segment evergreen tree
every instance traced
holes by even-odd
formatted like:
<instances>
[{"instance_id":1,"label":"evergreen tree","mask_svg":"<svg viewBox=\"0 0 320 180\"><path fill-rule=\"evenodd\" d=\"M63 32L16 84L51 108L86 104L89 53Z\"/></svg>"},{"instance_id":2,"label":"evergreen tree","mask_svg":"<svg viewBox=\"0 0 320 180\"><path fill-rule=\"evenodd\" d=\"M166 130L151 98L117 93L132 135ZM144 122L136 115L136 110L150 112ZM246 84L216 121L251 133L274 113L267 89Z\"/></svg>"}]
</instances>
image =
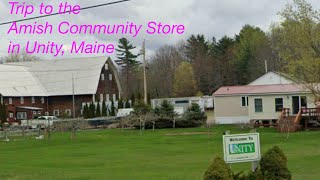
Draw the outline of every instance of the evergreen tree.
<instances>
[{"instance_id":1,"label":"evergreen tree","mask_svg":"<svg viewBox=\"0 0 320 180\"><path fill-rule=\"evenodd\" d=\"M135 94L132 94L131 97L131 106L133 107L135 103L136 98L135 100Z\"/></svg>"},{"instance_id":2,"label":"evergreen tree","mask_svg":"<svg viewBox=\"0 0 320 180\"><path fill-rule=\"evenodd\" d=\"M83 109L83 116L85 119L88 118L89 114L88 110L88 106L87 103L86 103Z\"/></svg>"},{"instance_id":3,"label":"evergreen tree","mask_svg":"<svg viewBox=\"0 0 320 180\"><path fill-rule=\"evenodd\" d=\"M139 101L143 99L140 92L138 92L137 99Z\"/></svg>"},{"instance_id":4,"label":"evergreen tree","mask_svg":"<svg viewBox=\"0 0 320 180\"><path fill-rule=\"evenodd\" d=\"M117 58L119 59L115 61L120 67L121 65L122 70L125 75L126 83L126 94L128 97L129 89L129 78L130 76L133 72L139 65L140 63L135 59L139 56L132 53L132 52L136 47L131 44L126 38L121 38L118 43L118 48L116 49L117 53Z\"/></svg>"},{"instance_id":5,"label":"evergreen tree","mask_svg":"<svg viewBox=\"0 0 320 180\"><path fill-rule=\"evenodd\" d=\"M96 117L101 117L101 112L100 103L98 103L96 109Z\"/></svg>"},{"instance_id":6,"label":"evergreen tree","mask_svg":"<svg viewBox=\"0 0 320 180\"><path fill-rule=\"evenodd\" d=\"M95 106L93 102L92 102L89 107L89 116L87 117L91 118L94 118L95 116Z\"/></svg>"},{"instance_id":7,"label":"evergreen tree","mask_svg":"<svg viewBox=\"0 0 320 180\"><path fill-rule=\"evenodd\" d=\"M126 100L125 104L125 108L131 108L129 100Z\"/></svg>"},{"instance_id":8,"label":"evergreen tree","mask_svg":"<svg viewBox=\"0 0 320 180\"><path fill-rule=\"evenodd\" d=\"M106 103L107 102L103 101L102 108L102 116L107 116L107 108Z\"/></svg>"},{"instance_id":9,"label":"evergreen tree","mask_svg":"<svg viewBox=\"0 0 320 180\"><path fill-rule=\"evenodd\" d=\"M6 109L6 105L5 104L1 104L0 102L0 122L4 123L5 122L7 121Z\"/></svg>"},{"instance_id":10,"label":"evergreen tree","mask_svg":"<svg viewBox=\"0 0 320 180\"><path fill-rule=\"evenodd\" d=\"M123 106L124 103L122 99L120 98L118 101L118 109L120 109L124 108L124 104Z\"/></svg>"},{"instance_id":11,"label":"evergreen tree","mask_svg":"<svg viewBox=\"0 0 320 180\"><path fill-rule=\"evenodd\" d=\"M147 103L150 104L151 104L151 96L149 92L147 95Z\"/></svg>"},{"instance_id":12,"label":"evergreen tree","mask_svg":"<svg viewBox=\"0 0 320 180\"><path fill-rule=\"evenodd\" d=\"M109 113L110 116L116 116L116 111L115 113L116 109L115 111L114 101L112 99L111 104L111 105Z\"/></svg>"}]
</instances>

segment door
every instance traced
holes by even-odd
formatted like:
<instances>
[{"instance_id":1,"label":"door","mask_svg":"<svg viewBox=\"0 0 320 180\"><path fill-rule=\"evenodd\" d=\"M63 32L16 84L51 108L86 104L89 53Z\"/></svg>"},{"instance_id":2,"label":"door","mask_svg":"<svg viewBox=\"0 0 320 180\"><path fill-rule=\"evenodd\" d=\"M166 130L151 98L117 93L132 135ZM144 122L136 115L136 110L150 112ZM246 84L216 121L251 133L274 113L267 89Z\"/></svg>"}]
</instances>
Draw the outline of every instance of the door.
<instances>
[{"instance_id":1,"label":"door","mask_svg":"<svg viewBox=\"0 0 320 180\"><path fill-rule=\"evenodd\" d=\"M298 113L300 109L300 97L298 96L292 96L292 114L298 114Z\"/></svg>"},{"instance_id":2,"label":"door","mask_svg":"<svg viewBox=\"0 0 320 180\"><path fill-rule=\"evenodd\" d=\"M298 114L301 108L307 108L307 97L305 96L292 96L292 114Z\"/></svg>"}]
</instances>

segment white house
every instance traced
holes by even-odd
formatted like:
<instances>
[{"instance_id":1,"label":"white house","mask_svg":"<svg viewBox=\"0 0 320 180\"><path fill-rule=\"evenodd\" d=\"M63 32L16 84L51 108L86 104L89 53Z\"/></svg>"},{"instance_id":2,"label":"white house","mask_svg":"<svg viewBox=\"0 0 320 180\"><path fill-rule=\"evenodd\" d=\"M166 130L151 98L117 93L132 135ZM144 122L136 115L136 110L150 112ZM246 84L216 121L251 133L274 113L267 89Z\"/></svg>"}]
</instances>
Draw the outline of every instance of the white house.
<instances>
[{"instance_id":1,"label":"white house","mask_svg":"<svg viewBox=\"0 0 320 180\"><path fill-rule=\"evenodd\" d=\"M243 122L250 122L258 120L268 122L268 123L277 121L283 108L290 108L290 115L294 115L298 114L299 110L304 107L307 108L315 108L314 98L309 91L305 90L302 86L294 83L294 80L287 76L276 72L269 72L248 85L240 86L226 86L219 89L213 94L215 107L215 115L216 123L221 124L231 124Z\"/></svg>"}]
</instances>

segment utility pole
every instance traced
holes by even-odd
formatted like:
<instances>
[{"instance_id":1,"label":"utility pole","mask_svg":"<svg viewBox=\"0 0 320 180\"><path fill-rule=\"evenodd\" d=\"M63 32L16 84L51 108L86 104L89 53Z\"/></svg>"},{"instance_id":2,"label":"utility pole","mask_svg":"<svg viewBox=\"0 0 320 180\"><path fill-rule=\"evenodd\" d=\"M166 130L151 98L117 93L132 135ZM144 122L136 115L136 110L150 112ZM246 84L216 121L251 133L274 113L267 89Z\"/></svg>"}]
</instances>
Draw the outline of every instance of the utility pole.
<instances>
[{"instance_id":1,"label":"utility pole","mask_svg":"<svg viewBox=\"0 0 320 180\"><path fill-rule=\"evenodd\" d=\"M265 72L267 75L268 71L268 67L267 60L265 60Z\"/></svg>"},{"instance_id":2,"label":"utility pole","mask_svg":"<svg viewBox=\"0 0 320 180\"><path fill-rule=\"evenodd\" d=\"M75 120L75 96L74 83L74 75L72 71L72 87L73 101L73 117Z\"/></svg>"},{"instance_id":3,"label":"utility pole","mask_svg":"<svg viewBox=\"0 0 320 180\"><path fill-rule=\"evenodd\" d=\"M145 41L144 39L143 44L142 51L143 55L144 71L144 103L147 104L148 104L147 91L147 86L146 71L146 52Z\"/></svg>"}]
</instances>

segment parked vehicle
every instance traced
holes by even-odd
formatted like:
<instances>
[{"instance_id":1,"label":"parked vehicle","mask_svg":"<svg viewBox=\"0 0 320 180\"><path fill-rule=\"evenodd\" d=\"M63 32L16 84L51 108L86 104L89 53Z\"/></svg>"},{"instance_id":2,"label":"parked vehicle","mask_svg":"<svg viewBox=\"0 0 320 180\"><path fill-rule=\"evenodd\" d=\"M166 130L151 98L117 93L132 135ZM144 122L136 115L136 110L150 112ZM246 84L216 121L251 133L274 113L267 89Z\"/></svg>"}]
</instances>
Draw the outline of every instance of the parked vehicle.
<instances>
[{"instance_id":1,"label":"parked vehicle","mask_svg":"<svg viewBox=\"0 0 320 180\"><path fill-rule=\"evenodd\" d=\"M320 123L318 121L314 120L310 120L308 123L308 126L315 128L320 128Z\"/></svg>"},{"instance_id":2,"label":"parked vehicle","mask_svg":"<svg viewBox=\"0 0 320 180\"><path fill-rule=\"evenodd\" d=\"M54 121L58 121L58 118L54 116L42 116L38 117L38 119L28 120L21 120L21 125L22 127L26 127L32 129L40 128L44 129L45 128L49 125L52 126Z\"/></svg>"}]
</instances>

